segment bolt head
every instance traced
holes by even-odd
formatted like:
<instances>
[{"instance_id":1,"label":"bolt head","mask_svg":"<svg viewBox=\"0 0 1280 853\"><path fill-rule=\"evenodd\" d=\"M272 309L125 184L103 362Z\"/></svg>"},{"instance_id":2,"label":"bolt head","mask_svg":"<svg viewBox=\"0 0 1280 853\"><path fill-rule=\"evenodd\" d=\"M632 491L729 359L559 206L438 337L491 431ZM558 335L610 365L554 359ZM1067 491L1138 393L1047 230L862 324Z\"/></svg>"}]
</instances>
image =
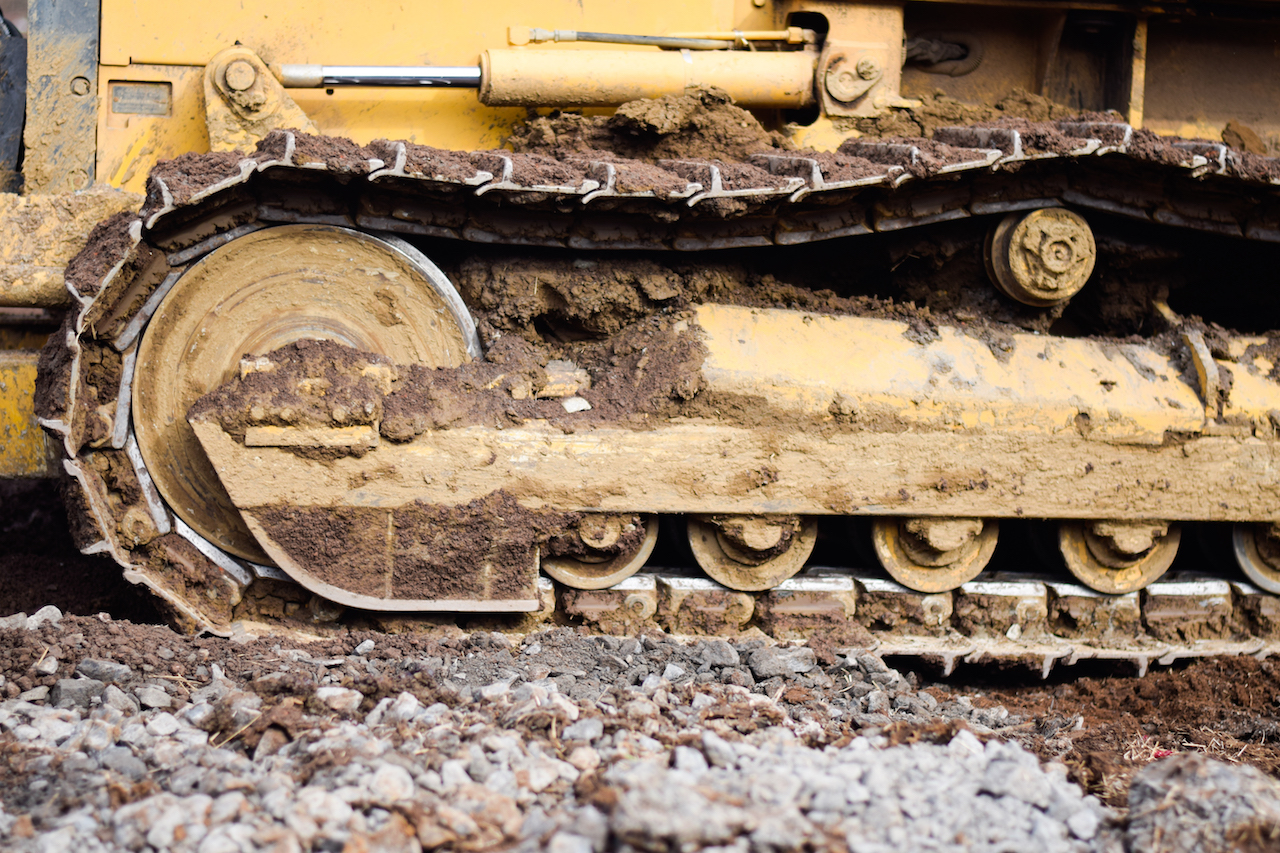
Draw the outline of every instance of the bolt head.
<instances>
[{"instance_id":1,"label":"bolt head","mask_svg":"<svg viewBox=\"0 0 1280 853\"><path fill-rule=\"evenodd\" d=\"M243 91L251 87L257 81L257 71L251 63L242 59L238 59L228 64L224 72L224 77L227 87L235 91Z\"/></svg>"},{"instance_id":2,"label":"bolt head","mask_svg":"<svg viewBox=\"0 0 1280 853\"><path fill-rule=\"evenodd\" d=\"M86 77L78 76L71 80L70 87L70 91L77 96L83 96L88 95L91 89L90 81Z\"/></svg>"}]
</instances>

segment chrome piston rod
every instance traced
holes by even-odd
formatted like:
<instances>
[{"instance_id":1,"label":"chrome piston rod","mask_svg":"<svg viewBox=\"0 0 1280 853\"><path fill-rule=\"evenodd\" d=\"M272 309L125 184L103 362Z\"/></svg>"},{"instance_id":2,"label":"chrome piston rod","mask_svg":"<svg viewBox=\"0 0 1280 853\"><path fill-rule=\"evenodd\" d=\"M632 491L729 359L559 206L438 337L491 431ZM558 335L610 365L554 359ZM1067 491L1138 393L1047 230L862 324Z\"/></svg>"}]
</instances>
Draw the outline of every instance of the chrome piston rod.
<instances>
[{"instance_id":1,"label":"chrome piston rod","mask_svg":"<svg viewBox=\"0 0 1280 853\"><path fill-rule=\"evenodd\" d=\"M292 65L281 65L280 70L280 82L286 88L314 88L347 86L449 88L478 89L481 84L481 70L478 66L356 66Z\"/></svg>"}]
</instances>

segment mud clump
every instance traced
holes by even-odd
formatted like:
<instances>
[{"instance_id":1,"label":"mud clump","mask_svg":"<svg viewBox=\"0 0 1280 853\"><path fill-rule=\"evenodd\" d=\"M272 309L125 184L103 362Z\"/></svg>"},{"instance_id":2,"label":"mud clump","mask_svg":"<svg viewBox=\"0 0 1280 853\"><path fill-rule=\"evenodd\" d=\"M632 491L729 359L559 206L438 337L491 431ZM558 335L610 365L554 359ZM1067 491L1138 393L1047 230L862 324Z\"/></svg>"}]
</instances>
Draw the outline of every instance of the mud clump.
<instances>
[{"instance_id":1,"label":"mud clump","mask_svg":"<svg viewBox=\"0 0 1280 853\"><path fill-rule=\"evenodd\" d=\"M752 114L734 105L730 96L721 90L709 88L647 100L638 100L624 104L610 117L592 117L556 112L549 116L534 118L514 132L507 144L514 152L543 154L559 158L597 155L603 152L651 164L663 159L687 159L746 161L750 155L787 147L782 135L765 130Z\"/></svg>"},{"instance_id":2,"label":"mud clump","mask_svg":"<svg viewBox=\"0 0 1280 853\"><path fill-rule=\"evenodd\" d=\"M249 426L316 427L373 425L382 420L381 397L389 392L397 374L386 358L370 353L363 353L331 341L301 340L262 356L247 356L242 360L233 406L226 406L230 389L223 387L200 399L190 412L193 417L216 409L220 414L220 422L227 431L242 440Z\"/></svg>"},{"instance_id":3,"label":"mud clump","mask_svg":"<svg viewBox=\"0 0 1280 853\"><path fill-rule=\"evenodd\" d=\"M406 441L431 430L480 424L498 429L538 419L571 432L582 426L627 423L643 428L650 417L671 414L701 389L700 368L706 354L688 317L674 314L649 317L606 339L539 345L514 334L503 334L484 323L486 356L453 369L423 365L391 366L385 358L326 341L301 340L266 355L245 357L240 375L196 402L190 417L215 421L240 442L252 426L329 428L371 425L390 441ZM325 458L363 452L361 448L325 448Z\"/></svg>"},{"instance_id":4,"label":"mud clump","mask_svg":"<svg viewBox=\"0 0 1280 853\"><path fill-rule=\"evenodd\" d=\"M923 97L919 107L892 110L881 116L854 119L849 127L868 137L930 137L939 127L986 125L999 120L1014 118L1034 122L1059 121L1073 119L1085 121L1117 121L1120 116L1103 113L1081 113L1079 109L1056 103L1044 97L1016 88L993 105L965 103L940 92Z\"/></svg>"}]
</instances>

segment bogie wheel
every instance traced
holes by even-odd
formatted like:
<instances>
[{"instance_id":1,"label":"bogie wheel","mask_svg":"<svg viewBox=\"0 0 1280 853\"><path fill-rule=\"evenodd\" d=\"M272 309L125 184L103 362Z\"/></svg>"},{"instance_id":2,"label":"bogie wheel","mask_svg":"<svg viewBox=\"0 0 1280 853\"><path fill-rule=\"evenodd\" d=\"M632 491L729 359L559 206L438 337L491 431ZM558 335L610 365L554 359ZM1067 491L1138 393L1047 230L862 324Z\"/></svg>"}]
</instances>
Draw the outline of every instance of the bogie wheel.
<instances>
[{"instance_id":1,"label":"bogie wheel","mask_svg":"<svg viewBox=\"0 0 1280 853\"><path fill-rule=\"evenodd\" d=\"M1280 540L1277 536L1277 526L1273 524L1242 524L1234 525L1232 540L1236 561L1248 579L1263 590L1273 593L1280 593Z\"/></svg>"},{"instance_id":2,"label":"bogie wheel","mask_svg":"<svg viewBox=\"0 0 1280 853\"><path fill-rule=\"evenodd\" d=\"M657 542L659 531L659 521L657 515L647 515L642 518L643 535L632 545L613 554L602 551L575 557L561 556L543 558L540 562L541 569L554 579L572 588L586 590L599 590L614 586L637 572L647 561ZM593 544L589 536L583 536L584 541L589 545ZM621 529L620 533L625 535L628 531Z\"/></svg>"},{"instance_id":3,"label":"bogie wheel","mask_svg":"<svg viewBox=\"0 0 1280 853\"><path fill-rule=\"evenodd\" d=\"M1179 526L1158 522L1063 522L1059 529L1059 548L1068 569L1081 583L1096 591L1109 594L1124 594L1144 588L1166 572L1176 556L1181 536Z\"/></svg>"},{"instance_id":4,"label":"bogie wheel","mask_svg":"<svg viewBox=\"0 0 1280 853\"><path fill-rule=\"evenodd\" d=\"M872 523L872 540L878 560L895 581L915 591L932 594L952 590L977 577L990 561L998 540L999 524L994 520L943 518L919 519L877 518Z\"/></svg>"},{"instance_id":5,"label":"bogie wheel","mask_svg":"<svg viewBox=\"0 0 1280 853\"><path fill-rule=\"evenodd\" d=\"M688 540L696 562L713 580L730 589L747 592L768 590L799 572L811 554L817 540L817 519L792 516L774 517L731 516L694 516L689 518L687 530Z\"/></svg>"},{"instance_id":6,"label":"bogie wheel","mask_svg":"<svg viewBox=\"0 0 1280 853\"><path fill-rule=\"evenodd\" d=\"M270 227L244 235L209 253L178 278L145 329L139 348L132 400L134 429L143 460L165 501L192 529L221 549L253 561L268 562L227 495L187 421L187 411L196 400L233 377L244 354L263 354L302 339L329 340L387 357L392 363L455 367L480 355L478 338L468 311L444 274L415 248L395 237L380 237L340 227L307 224Z\"/></svg>"}]
</instances>

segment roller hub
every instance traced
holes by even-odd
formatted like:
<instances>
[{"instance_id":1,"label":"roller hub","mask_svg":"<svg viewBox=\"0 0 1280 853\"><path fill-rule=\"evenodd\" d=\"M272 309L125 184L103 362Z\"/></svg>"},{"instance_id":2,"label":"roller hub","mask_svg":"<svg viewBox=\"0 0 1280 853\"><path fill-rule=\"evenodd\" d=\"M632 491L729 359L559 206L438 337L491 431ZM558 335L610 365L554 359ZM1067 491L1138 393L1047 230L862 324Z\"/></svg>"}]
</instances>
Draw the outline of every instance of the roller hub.
<instances>
[{"instance_id":1,"label":"roller hub","mask_svg":"<svg viewBox=\"0 0 1280 853\"><path fill-rule=\"evenodd\" d=\"M1097 591L1112 594L1122 594L1142 589L1165 573L1175 558L1180 540L1180 528L1165 522L1065 522L1059 528L1059 547L1068 569L1080 582Z\"/></svg>"},{"instance_id":2,"label":"roller hub","mask_svg":"<svg viewBox=\"0 0 1280 853\"><path fill-rule=\"evenodd\" d=\"M575 532L586 552L575 556L544 557L540 562L541 569L552 578L572 588L587 590L604 589L615 585L636 573L645 563L655 547L659 530L658 517L651 515L637 517L611 514L590 514L583 518Z\"/></svg>"},{"instance_id":3,"label":"roller hub","mask_svg":"<svg viewBox=\"0 0 1280 853\"><path fill-rule=\"evenodd\" d=\"M805 519L795 516L696 516L689 519L687 534L693 554L700 567L714 580L731 589L742 591L760 591L770 589L800 571L811 554L817 538L817 523L815 519Z\"/></svg>"},{"instance_id":4,"label":"roller hub","mask_svg":"<svg viewBox=\"0 0 1280 853\"><path fill-rule=\"evenodd\" d=\"M1001 291L1018 302L1037 307L1046 307L1067 301L1085 285L1095 265L1097 253L1096 244L1087 221L1077 213L1061 208L1046 208L1027 213L1010 214L995 227L988 242L986 256L988 271L992 280Z\"/></svg>"},{"instance_id":5,"label":"roller hub","mask_svg":"<svg viewBox=\"0 0 1280 853\"><path fill-rule=\"evenodd\" d=\"M1233 549L1238 565L1250 581L1268 592L1280 594L1280 525L1274 524L1235 524L1233 532Z\"/></svg>"},{"instance_id":6,"label":"roller hub","mask_svg":"<svg viewBox=\"0 0 1280 853\"><path fill-rule=\"evenodd\" d=\"M937 593L955 589L979 575L993 556L998 536L998 523L992 520L969 518L916 518L912 519L876 519L872 525L872 538L877 557L887 572L902 585L920 592Z\"/></svg>"}]
</instances>

